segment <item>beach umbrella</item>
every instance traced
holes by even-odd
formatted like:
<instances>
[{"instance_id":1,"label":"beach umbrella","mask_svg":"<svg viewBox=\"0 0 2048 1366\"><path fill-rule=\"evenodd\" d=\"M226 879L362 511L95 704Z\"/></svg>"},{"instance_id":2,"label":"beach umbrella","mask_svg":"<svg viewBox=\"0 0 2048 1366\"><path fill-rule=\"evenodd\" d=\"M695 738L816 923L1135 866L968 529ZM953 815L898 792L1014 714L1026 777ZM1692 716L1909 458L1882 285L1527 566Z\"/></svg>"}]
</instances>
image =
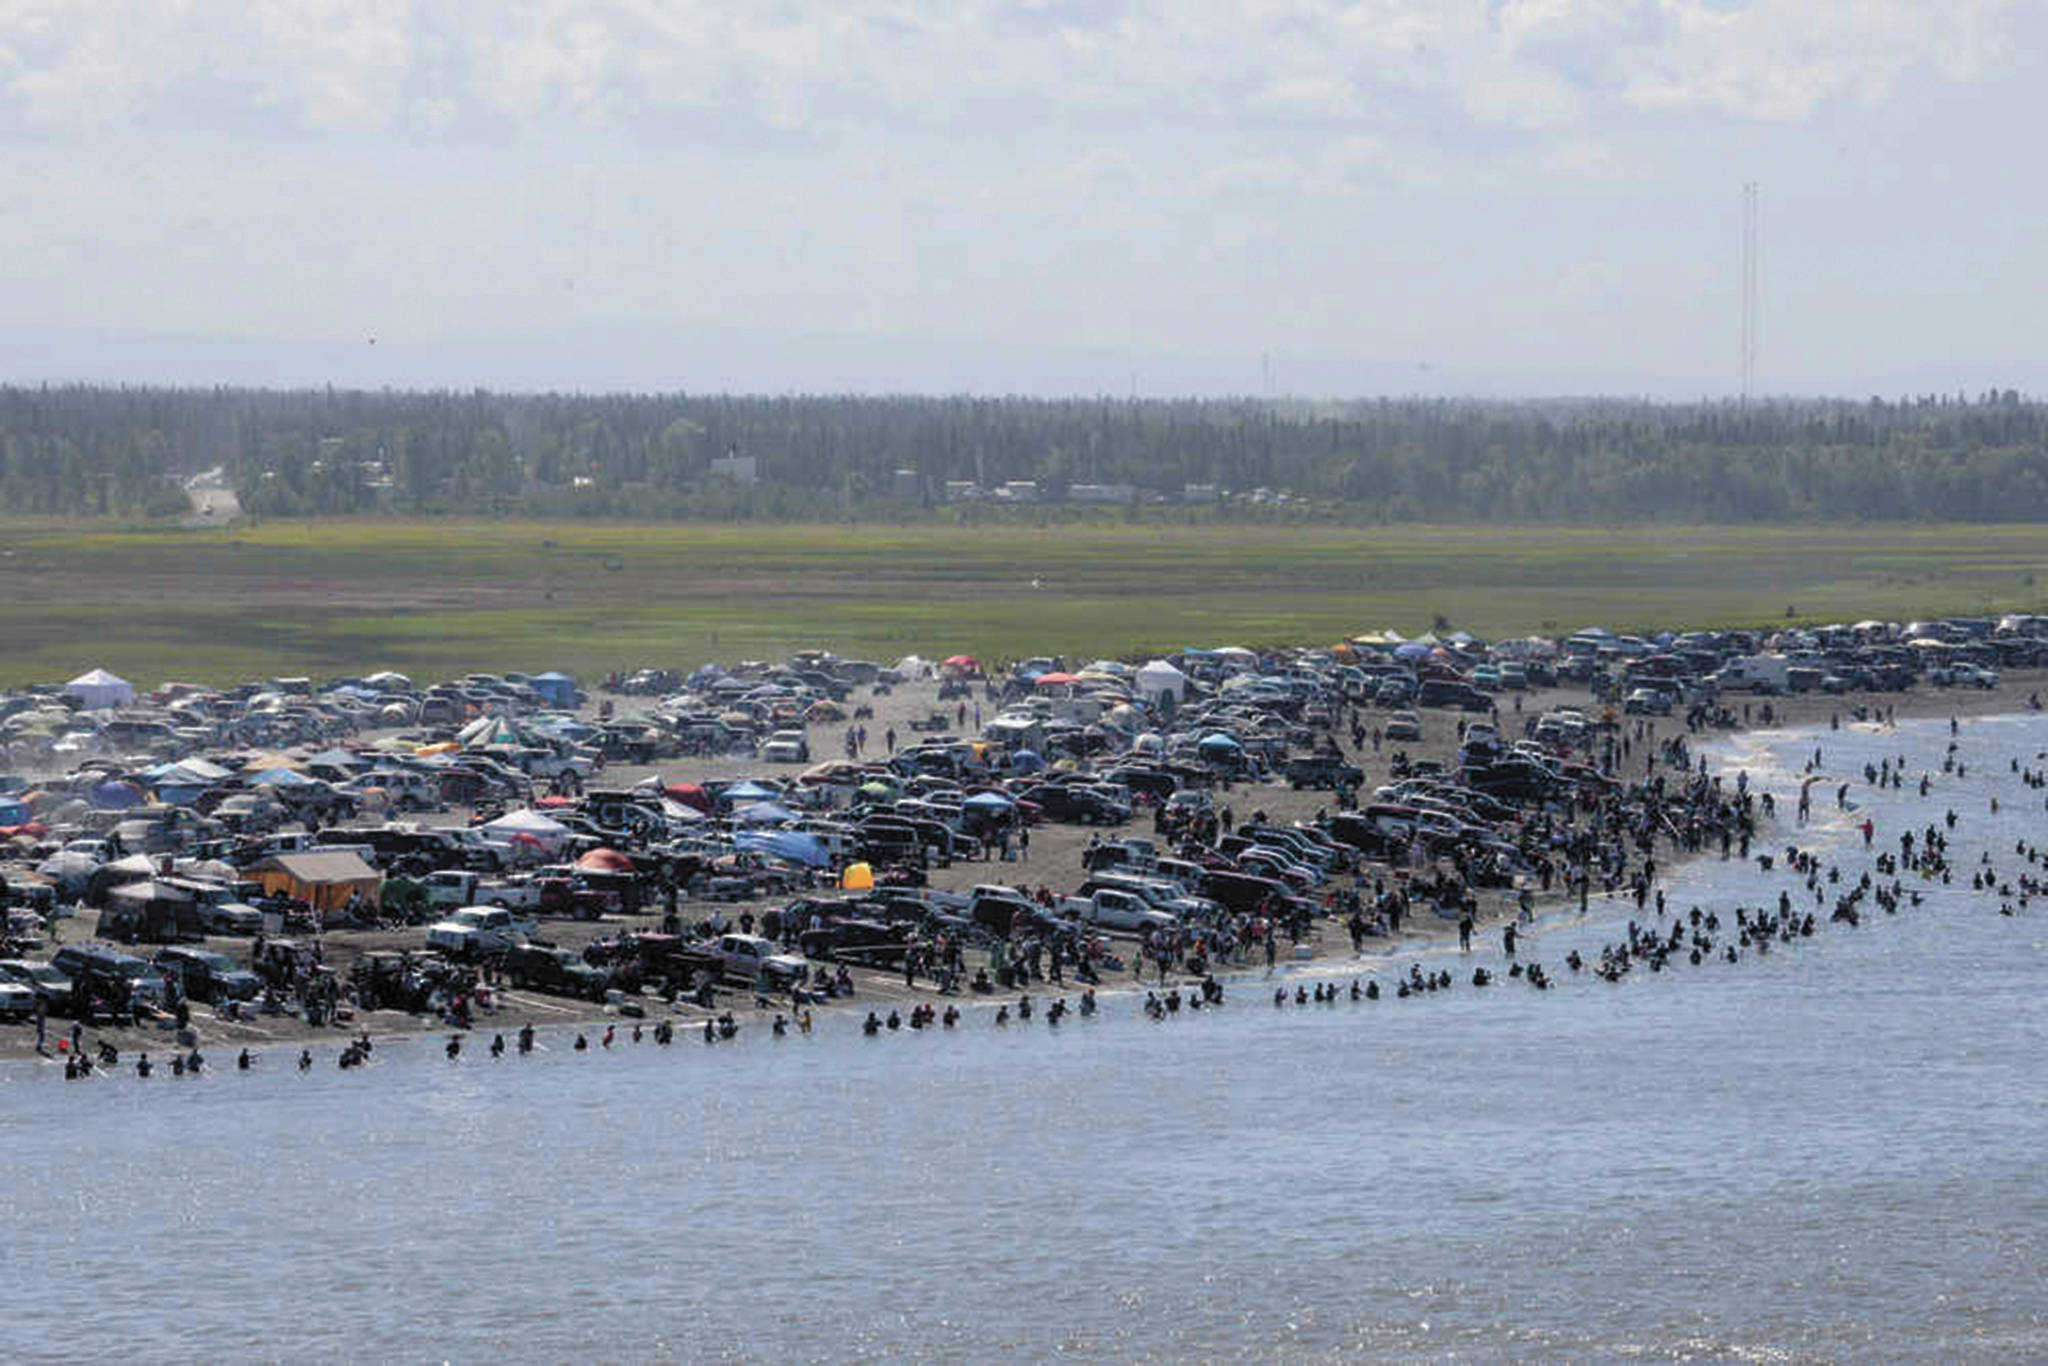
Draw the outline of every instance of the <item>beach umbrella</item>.
<instances>
[{"instance_id":1,"label":"beach umbrella","mask_svg":"<svg viewBox=\"0 0 2048 1366\"><path fill-rule=\"evenodd\" d=\"M1079 675L1062 671L1052 671L1039 675L1034 681L1034 686L1044 687L1072 685L1081 681Z\"/></svg>"},{"instance_id":2,"label":"beach umbrella","mask_svg":"<svg viewBox=\"0 0 2048 1366\"><path fill-rule=\"evenodd\" d=\"M1044 768L1044 761L1041 755L1031 749L1019 749L1011 755L1011 766L1014 771L1021 773L1032 773Z\"/></svg>"}]
</instances>

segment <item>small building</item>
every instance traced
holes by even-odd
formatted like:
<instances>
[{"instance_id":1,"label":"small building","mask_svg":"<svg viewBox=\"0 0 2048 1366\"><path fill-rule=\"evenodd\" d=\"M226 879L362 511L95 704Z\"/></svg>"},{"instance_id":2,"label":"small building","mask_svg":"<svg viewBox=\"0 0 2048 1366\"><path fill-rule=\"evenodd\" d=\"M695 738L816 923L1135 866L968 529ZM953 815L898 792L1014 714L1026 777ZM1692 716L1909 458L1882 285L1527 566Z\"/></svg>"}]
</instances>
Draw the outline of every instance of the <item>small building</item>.
<instances>
[{"instance_id":1,"label":"small building","mask_svg":"<svg viewBox=\"0 0 2048 1366\"><path fill-rule=\"evenodd\" d=\"M1033 480L1010 480L1001 485L996 493L996 497L1003 501L1023 503L1036 503L1039 499L1039 490L1037 482Z\"/></svg>"},{"instance_id":2,"label":"small building","mask_svg":"<svg viewBox=\"0 0 2048 1366\"><path fill-rule=\"evenodd\" d=\"M948 502L976 501L983 495L978 482L971 480L948 480L945 485L945 497Z\"/></svg>"},{"instance_id":3,"label":"small building","mask_svg":"<svg viewBox=\"0 0 2048 1366\"><path fill-rule=\"evenodd\" d=\"M758 482L757 458L753 456L728 455L710 461L710 473L713 478L721 478L743 487L753 486Z\"/></svg>"},{"instance_id":4,"label":"small building","mask_svg":"<svg viewBox=\"0 0 2048 1366\"><path fill-rule=\"evenodd\" d=\"M1137 502L1137 488L1132 484L1119 484L1080 483L1069 485L1067 492L1070 502L1129 506Z\"/></svg>"},{"instance_id":5,"label":"small building","mask_svg":"<svg viewBox=\"0 0 2048 1366\"><path fill-rule=\"evenodd\" d=\"M1181 502L1191 504L1214 504L1220 500L1220 490L1216 484L1185 484L1181 492Z\"/></svg>"}]
</instances>

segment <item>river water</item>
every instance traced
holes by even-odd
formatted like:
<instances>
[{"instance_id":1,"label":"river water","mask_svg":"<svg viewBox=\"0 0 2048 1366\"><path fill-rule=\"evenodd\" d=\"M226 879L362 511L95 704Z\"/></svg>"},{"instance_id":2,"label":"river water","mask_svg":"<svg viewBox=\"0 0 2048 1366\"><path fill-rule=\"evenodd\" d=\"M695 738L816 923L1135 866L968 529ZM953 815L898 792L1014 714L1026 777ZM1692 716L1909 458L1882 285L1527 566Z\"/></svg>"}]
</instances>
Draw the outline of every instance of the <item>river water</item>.
<instances>
[{"instance_id":1,"label":"river water","mask_svg":"<svg viewBox=\"0 0 2048 1366\"><path fill-rule=\"evenodd\" d=\"M1964 884L1929 888L1925 904L1771 952L1606 983L1564 971L1566 949L1593 955L1634 908L1603 905L1542 921L1522 950L1560 980L1556 991L1464 985L1473 965L1504 967L1497 948L1422 955L1457 971L1459 989L1412 999L1276 1009L1262 978L1232 982L1228 1008L1149 1023L1121 996L1094 1020L998 1029L977 1009L957 1031L861 1038L851 1019L824 1020L816 1037L571 1052L562 1036L529 1060L443 1059L437 1039L384 1044L368 1070L292 1072L279 1054L248 1074L67 1084L44 1064L0 1066L0 1207L15 1290L3 1338L15 1358L784 1359L1456 1356L1460 1357L2040 1358L2048 1354L2048 1079L2040 985L2048 954L2048 898L2009 919ZM1952 858L1969 868L1984 849L2015 878L2014 842L2043 837L2043 801L2005 768L2048 747L2039 719L1994 719L1963 727L1964 778L1939 775L1948 726L1751 736L1714 752L1790 805L1798 768L1818 742L1831 775L1892 755L1937 774L1930 798L1857 789L1840 814L1830 784L1815 789L1817 825L1778 838L1838 856L1852 881L1868 859L1850 822L1873 816L1880 848L1956 808ZM1762 905L1793 878L1709 858L1671 880L1672 907Z\"/></svg>"}]
</instances>

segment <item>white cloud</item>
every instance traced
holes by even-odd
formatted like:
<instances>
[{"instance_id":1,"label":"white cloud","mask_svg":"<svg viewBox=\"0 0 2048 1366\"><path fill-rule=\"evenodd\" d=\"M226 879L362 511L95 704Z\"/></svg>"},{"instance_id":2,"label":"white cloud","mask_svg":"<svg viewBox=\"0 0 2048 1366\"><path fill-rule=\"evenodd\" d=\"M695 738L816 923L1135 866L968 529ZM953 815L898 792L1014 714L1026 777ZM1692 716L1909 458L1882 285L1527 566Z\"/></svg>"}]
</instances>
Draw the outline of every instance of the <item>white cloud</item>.
<instances>
[{"instance_id":1,"label":"white cloud","mask_svg":"<svg viewBox=\"0 0 2048 1366\"><path fill-rule=\"evenodd\" d=\"M1581 122L1613 99L1639 108L1769 119L1803 118L1828 100L1881 101L1912 68L1967 81L1998 57L2015 0L1756 0L1736 8L1716 0L1351 0L1221 0L1038 7L1024 13L998 0L803 0L780 6L736 5L719 0L535 0L514 7L474 0L248 0L232 7L182 0L103 0L87 8L45 0L0 0L0 53L8 53L3 97L31 124L82 128L236 108L314 132L411 129L419 100L450 101L538 127L622 127L688 109L775 129L836 133L896 126L1005 134L1004 119L1038 118L1077 123L1301 121L1386 128L1400 124L1402 100L1426 99L1483 127L1554 128Z\"/></svg>"}]
</instances>

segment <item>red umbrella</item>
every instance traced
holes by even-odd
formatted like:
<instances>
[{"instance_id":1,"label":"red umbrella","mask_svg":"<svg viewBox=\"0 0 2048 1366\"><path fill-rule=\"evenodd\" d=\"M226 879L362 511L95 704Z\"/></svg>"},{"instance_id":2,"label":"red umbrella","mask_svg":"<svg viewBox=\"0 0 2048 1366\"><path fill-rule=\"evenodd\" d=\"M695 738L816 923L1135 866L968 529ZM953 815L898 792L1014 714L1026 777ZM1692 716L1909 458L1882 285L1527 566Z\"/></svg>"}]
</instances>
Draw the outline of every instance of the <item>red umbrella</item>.
<instances>
[{"instance_id":1,"label":"red umbrella","mask_svg":"<svg viewBox=\"0 0 2048 1366\"><path fill-rule=\"evenodd\" d=\"M1035 681L1036 686L1058 686L1075 684L1081 681L1077 675L1067 672L1055 671L1040 675Z\"/></svg>"},{"instance_id":2,"label":"red umbrella","mask_svg":"<svg viewBox=\"0 0 2048 1366\"><path fill-rule=\"evenodd\" d=\"M949 668L972 669L979 667L979 663L975 656L963 654L957 654L942 661L944 666Z\"/></svg>"},{"instance_id":3,"label":"red umbrella","mask_svg":"<svg viewBox=\"0 0 2048 1366\"><path fill-rule=\"evenodd\" d=\"M589 851L577 860L577 868L586 871L613 873L631 873L635 871L632 861L622 853L608 848L598 848Z\"/></svg>"}]
</instances>

